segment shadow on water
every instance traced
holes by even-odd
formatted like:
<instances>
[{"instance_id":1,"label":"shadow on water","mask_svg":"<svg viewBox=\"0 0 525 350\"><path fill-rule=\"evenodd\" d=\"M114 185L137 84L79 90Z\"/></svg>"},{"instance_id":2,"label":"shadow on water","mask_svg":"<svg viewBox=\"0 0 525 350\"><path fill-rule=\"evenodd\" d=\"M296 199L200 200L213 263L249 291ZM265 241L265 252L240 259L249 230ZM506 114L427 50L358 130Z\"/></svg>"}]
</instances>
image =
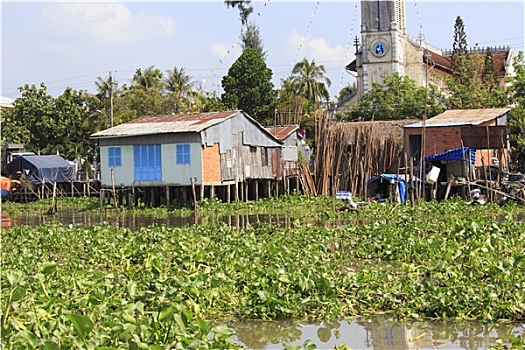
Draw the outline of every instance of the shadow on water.
<instances>
[{"instance_id":1,"label":"shadow on water","mask_svg":"<svg viewBox=\"0 0 525 350\"><path fill-rule=\"evenodd\" d=\"M310 340L320 349L331 349L343 343L354 349L459 349L485 349L494 344L498 338L508 342L510 336L515 336L523 333L525 329L525 324L484 324L480 322L441 322L435 321L399 322L380 317L370 317L372 318L343 321L324 322L315 324L307 324L290 320L280 321L239 321L229 325L236 333L236 340L251 349L282 349L285 342L294 346L303 345L306 340Z\"/></svg>"}]
</instances>

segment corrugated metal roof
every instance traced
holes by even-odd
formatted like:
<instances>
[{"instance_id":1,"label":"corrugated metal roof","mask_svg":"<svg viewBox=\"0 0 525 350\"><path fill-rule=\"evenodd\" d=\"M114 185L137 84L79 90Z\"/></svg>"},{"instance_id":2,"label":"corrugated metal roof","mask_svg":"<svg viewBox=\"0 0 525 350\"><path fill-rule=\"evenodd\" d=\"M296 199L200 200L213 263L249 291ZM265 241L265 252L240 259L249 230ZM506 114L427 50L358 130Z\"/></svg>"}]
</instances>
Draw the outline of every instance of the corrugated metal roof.
<instances>
[{"instance_id":1,"label":"corrugated metal roof","mask_svg":"<svg viewBox=\"0 0 525 350\"><path fill-rule=\"evenodd\" d=\"M502 116L510 110L507 108L489 108L485 109L477 109L455 110L449 110L425 121L425 127L433 127L454 126L469 125L473 126L482 124L482 123L493 120ZM421 128L423 125L422 121L414 124L406 125L405 128Z\"/></svg>"},{"instance_id":2,"label":"corrugated metal roof","mask_svg":"<svg viewBox=\"0 0 525 350\"><path fill-rule=\"evenodd\" d=\"M207 128L220 123L242 112L238 111L224 111L222 112L214 112L186 115L170 115L148 116L143 116L126 123L92 134L91 138L125 137L158 134L192 132L200 132Z\"/></svg>"},{"instance_id":3,"label":"corrugated metal roof","mask_svg":"<svg viewBox=\"0 0 525 350\"><path fill-rule=\"evenodd\" d=\"M288 125L286 126L266 127L267 130L276 138L281 141L285 139L294 132L299 129L299 125Z\"/></svg>"}]
</instances>

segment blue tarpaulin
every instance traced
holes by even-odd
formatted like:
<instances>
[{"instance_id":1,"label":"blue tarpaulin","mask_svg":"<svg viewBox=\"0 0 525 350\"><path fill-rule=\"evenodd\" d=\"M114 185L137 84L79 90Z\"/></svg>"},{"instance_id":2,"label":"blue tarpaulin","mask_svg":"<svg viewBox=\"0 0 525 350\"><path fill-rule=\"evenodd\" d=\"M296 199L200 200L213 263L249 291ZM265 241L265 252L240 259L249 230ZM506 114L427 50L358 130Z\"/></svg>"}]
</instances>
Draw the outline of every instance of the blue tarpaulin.
<instances>
[{"instance_id":1,"label":"blue tarpaulin","mask_svg":"<svg viewBox=\"0 0 525 350\"><path fill-rule=\"evenodd\" d=\"M470 157L470 162L475 165L476 155L476 150L468 147L461 147L454 149L441 153L426 157L425 160L429 162L435 161L448 160L467 161L468 157Z\"/></svg>"},{"instance_id":2,"label":"blue tarpaulin","mask_svg":"<svg viewBox=\"0 0 525 350\"><path fill-rule=\"evenodd\" d=\"M389 183L393 182L398 184L398 190L400 202L402 203L406 202L407 196L407 185L405 179L395 174L381 174L370 177L367 182L369 187L374 182L388 181Z\"/></svg>"},{"instance_id":3,"label":"blue tarpaulin","mask_svg":"<svg viewBox=\"0 0 525 350\"><path fill-rule=\"evenodd\" d=\"M20 172L27 177L34 183L38 185L45 183L51 183L55 182L60 183L65 183L73 180L73 165L58 155L28 155L24 156L20 156L5 166L5 168L10 174L14 174Z\"/></svg>"}]
</instances>

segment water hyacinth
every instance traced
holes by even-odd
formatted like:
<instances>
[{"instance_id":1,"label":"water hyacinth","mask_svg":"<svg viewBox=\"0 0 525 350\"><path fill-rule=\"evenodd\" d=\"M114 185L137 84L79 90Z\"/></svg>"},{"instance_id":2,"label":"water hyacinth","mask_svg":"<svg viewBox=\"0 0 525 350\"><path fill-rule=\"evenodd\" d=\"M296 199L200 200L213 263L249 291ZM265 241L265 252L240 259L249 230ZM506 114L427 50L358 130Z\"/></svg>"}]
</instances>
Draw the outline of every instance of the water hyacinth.
<instances>
[{"instance_id":1,"label":"water hyacinth","mask_svg":"<svg viewBox=\"0 0 525 350\"><path fill-rule=\"evenodd\" d=\"M525 319L525 224L517 219L521 209L517 207L470 206L458 201L443 203L424 203L419 207L391 204L370 204L355 212L340 211L341 204L324 197L315 211L314 199L308 198L303 201L317 218L320 212L329 219L346 219L350 224L343 226L329 225L323 226L300 222L293 228L282 229L263 223L239 229L222 224L199 225L176 228L155 225L135 231L108 226L76 227L53 224L30 227L14 227L2 231L1 278L2 340L11 348L160 348L234 348L239 346L229 341L232 331L226 326L231 319L329 319L386 313L402 318L479 319L490 321ZM298 208L302 202L299 196L292 198Z\"/></svg>"}]
</instances>

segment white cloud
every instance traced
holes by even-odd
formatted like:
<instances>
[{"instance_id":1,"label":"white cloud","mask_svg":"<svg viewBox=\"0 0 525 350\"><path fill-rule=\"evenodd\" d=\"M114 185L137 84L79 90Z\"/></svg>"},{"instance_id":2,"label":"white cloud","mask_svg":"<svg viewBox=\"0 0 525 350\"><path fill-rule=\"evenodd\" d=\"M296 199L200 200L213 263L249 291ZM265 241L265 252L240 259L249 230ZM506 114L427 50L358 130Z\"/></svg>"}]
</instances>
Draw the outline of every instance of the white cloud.
<instances>
[{"instance_id":1,"label":"white cloud","mask_svg":"<svg viewBox=\"0 0 525 350\"><path fill-rule=\"evenodd\" d=\"M312 57L317 61L339 61L344 55L344 50L341 45L337 45L331 48L329 44L325 39L317 38L319 39L313 39L308 42L308 47Z\"/></svg>"},{"instance_id":2,"label":"white cloud","mask_svg":"<svg viewBox=\"0 0 525 350\"><path fill-rule=\"evenodd\" d=\"M136 43L152 37L169 36L174 35L174 21L168 17L151 15L143 13L135 14L123 3L96 3L69 2L65 3L47 3L44 12L46 22L46 29L58 34L56 40L66 38L75 38L81 41L89 40L89 42L108 45Z\"/></svg>"},{"instance_id":3,"label":"white cloud","mask_svg":"<svg viewBox=\"0 0 525 350\"><path fill-rule=\"evenodd\" d=\"M317 62L322 62L339 61L345 58L345 48L341 45L330 46L329 42L322 38L315 38L309 39L307 36L305 39L304 35L299 35L296 31L290 35L289 41L289 50L295 58L295 61L299 61L306 57L309 61L314 60Z\"/></svg>"}]
</instances>

